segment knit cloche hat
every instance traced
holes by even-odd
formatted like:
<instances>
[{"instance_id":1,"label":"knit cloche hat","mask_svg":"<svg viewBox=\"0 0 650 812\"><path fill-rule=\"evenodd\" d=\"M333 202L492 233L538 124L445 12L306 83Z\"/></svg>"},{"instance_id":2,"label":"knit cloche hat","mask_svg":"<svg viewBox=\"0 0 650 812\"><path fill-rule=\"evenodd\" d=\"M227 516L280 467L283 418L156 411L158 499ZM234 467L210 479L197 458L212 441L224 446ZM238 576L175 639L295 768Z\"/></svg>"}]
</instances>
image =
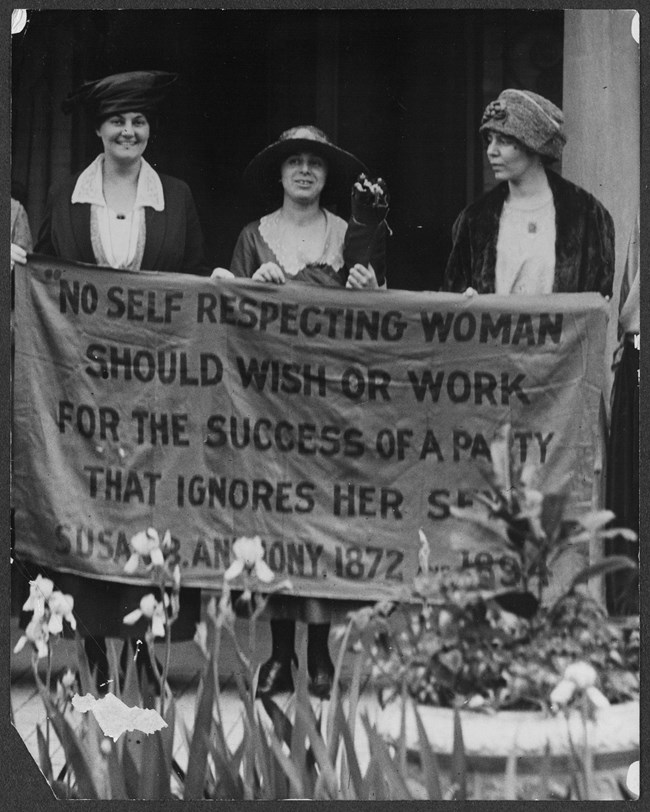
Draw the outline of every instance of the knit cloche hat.
<instances>
[{"instance_id":1,"label":"knit cloche hat","mask_svg":"<svg viewBox=\"0 0 650 812\"><path fill-rule=\"evenodd\" d=\"M502 133L516 139L532 151L553 160L559 160L566 138L564 131L564 119L562 111L546 98L530 91L515 89L506 89L485 108L479 132L489 130Z\"/></svg>"},{"instance_id":2,"label":"knit cloche hat","mask_svg":"<svg viewBox=\"0 0 650 812\"><path fill-rule=\"evenodd\" d=\"M63 112L68 113L78 106L82 106L92 117L104 119L114 114L126 112L142 112L155 109L164 96L169 86L178 78L178 74L161 71L132 71L108 76L98 80L86 82L69 94L62 104Z\"/></svg>"},{"instance_id":3,"label":"knit cloche hat","mask_svg":"<svg viewBox=\"0 0 650 812\"><path fill-rule=\"evenodd\" d=\"M312 125L299 125L284 131L275 142L261 150L248 164L243 175L244 185L259 197L270 199L277 195L279 189L280 167L284 160L297 153L310 152L322 157L327 163L327 178L325 190L330 198L345 195L345 200L349 198L351 185L359 173L368 171L364 164L351 153L340 148L333 143L324 132Z\"/></svg>"}]
</instances>

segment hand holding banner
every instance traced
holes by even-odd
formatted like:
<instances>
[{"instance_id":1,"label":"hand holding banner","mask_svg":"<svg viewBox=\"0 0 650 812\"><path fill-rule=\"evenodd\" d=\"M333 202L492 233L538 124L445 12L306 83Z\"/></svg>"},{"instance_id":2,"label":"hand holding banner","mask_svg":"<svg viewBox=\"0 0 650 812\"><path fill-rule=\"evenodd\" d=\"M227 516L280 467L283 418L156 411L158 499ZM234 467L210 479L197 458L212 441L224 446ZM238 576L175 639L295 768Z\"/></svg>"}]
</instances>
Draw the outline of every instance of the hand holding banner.
<instances>
[{"instance_id":1,"label":"hand holding banner","mask_svg":"<svg viewBox=\"0 0 650 812\"><path fill-rule=\"evenodd\" d=\"M26 267L17 269L14 431L14 480L18 553L61 570L115 580L130 580L124 573L130 536L148 527L170 531L185 585L215 587L231 562L231 545L238 536L261 535L268 565L278 576L291 578L296 594L369 600L390 598L417 573L419 528L423 527L431 544L431 560L440 566L461 562L449 542L456 523L449 515L449 504L466 506L484 483L480 469L490 463L489 443L498 427L510 422L518 461L539 465L544 491L570 489L570 507L575 513L591 506L607 307L598 294L499 297L381 291L346 291L294 283L279 287L245 280L207 280L180 274L126 273L33 256ZM507 561L493 563L498 581L506 586L514 577Z\"/></svg>"}]
</instances>

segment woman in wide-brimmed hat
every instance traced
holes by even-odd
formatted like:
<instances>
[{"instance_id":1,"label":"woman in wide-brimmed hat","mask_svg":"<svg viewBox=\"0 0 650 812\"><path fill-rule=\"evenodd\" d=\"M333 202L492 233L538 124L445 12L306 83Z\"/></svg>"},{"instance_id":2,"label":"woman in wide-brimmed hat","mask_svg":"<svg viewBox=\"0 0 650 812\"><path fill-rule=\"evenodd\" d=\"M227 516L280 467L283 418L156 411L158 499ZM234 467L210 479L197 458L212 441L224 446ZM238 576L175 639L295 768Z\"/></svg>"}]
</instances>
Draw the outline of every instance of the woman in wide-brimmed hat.
<instances>
[{"instance_id":1,"label":"woman in wide-brimmed hat","mask_svg":"<svg viewBox=\"0 0 650 812\"><path fill-rule=\"evenodd\" d=\"M385 287L385 268L387 195L383 181L371 182L366 176L367 169L354 155L334 145L322 131L310 124L286 130L276 142L262 150L250 163L245 171L244 181L249 192L264 200L273 212L247 225L240 234L230 268L235 275L280 284L292 279L313 284L361 289ZM294 690L290 663L295 657L294 644L296 619L308 624L307 663L310 693L323 698L330 694L334 670L328 647L330 624L333 617L344 618L347 612L364 604L357 602L274 595L269 599L268 610L271 619L272 655L260 668L257 690L259 696ZM323 204L329 201L351 200L352 214L349 223L329 211Z\"/></svg>"},{"instance_id":2,"label":"woman in wide-brimmed hat","mask_svg":"<svg viewBox=\"0 0 650 812\"><path fill-rule=\"evenodd\" d=\"M612 218L603 205L590 194L549 169L560 157L565 141L563 112L546 98L527 90L507 89L488 105L483 115L480 130L485 140L488 160L499 184L461 212L453 227L453 246L445 271L444 290L462 292L469 289L482 293L518 293L535 294L595 291L605 296L611 295L614 267L614 228Z\"/></svg>"},{"instance_id":3,"label":"woman in wide-brimmed hat","mask_svg":"<svg viewBox=\"0 0 650 812\"><path fill-rule=\"evenodd\" d=\"M40 228L35 248L36 252L75 261L128 270L146 269L167 272L208 273L203 258L203 238L192 195L187 184L180 180L157 172L143 157L151 134L151 125L160 104L177 75L160 71L132 71L108 76L96 81L87 82L68 96L62 106L66 113L80 106L90 119L102 145L102 151L82 172L55 185L49 195L44 219ZM151 589L50 571L45 573L55 582L57 588L74 597L75 611L91 665L98 667L98 684L107 684L108 674L105 637L143 638L147 622L128 627L122 621L128 610L139 605L140 598ZM200 589L182 589L179 617L172 627L174 639L192 639L200 613ZM138 646L141 665L153 679L146 646Z\"/></svg>"},{"instance_id":4,"label":"woman in wide-brimmed hat","mask_svg":"<svg viewBox=\"0 0 650 812\"><path fill-rule=\"evenodd\" d=\"M238 239L229 268L234 275L283 284L288 278L330 285L344 285L350 288L373 288L385 283L385 216L387 208L385 191L381 185L371 184L365 177L366 167L355 156L332 143L323 131L312 125L301 125L283 132L279 139L256 155L246 168L244 175L245 188L274 211L245 226ZM327 209L327 203L348 201L355 179L364 174L352 198L353 216L350 224Z\"/></svg>"}]
</instances>

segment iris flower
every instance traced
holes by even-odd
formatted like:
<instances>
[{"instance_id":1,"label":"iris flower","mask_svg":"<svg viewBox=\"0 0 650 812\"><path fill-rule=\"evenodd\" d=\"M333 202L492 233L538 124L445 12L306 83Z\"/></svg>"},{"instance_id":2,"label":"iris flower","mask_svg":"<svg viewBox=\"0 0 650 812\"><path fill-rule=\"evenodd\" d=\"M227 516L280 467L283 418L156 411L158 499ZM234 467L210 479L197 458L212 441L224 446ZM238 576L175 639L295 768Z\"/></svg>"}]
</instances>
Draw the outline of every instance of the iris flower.
<instances>
[{"instance_id":1,"label":"iris flower","mask_svg":"<svg viewBox=\"0 0 650 812\"><path fill-rule=\"evenodd\" d=\"M26 628L24 633L18 641L14 649L14 653L18 653L28 642L32 644L40 658L47 656L48 650L49 636L62 633L64 619L75 629L76 621L73 614L74 601L72 597L54 589L54 585L51 580L40 575L36 579L30 582L30 594L23 606L23 610L32 612L32 617Z\"/></svg>"},{"instance_id":2,"label":"iris flower","mask_svg":"<svg viewBox=\"0 0 650 812\"><path fill-rule=\"evenodd\" d=\"M126 615L123 619L123 623L127 625L134 625L143 617L150 619L152 632L155 637L165 637L166 612L164 603L158 601L152 593L147 593L140 601L140 607ZM165 594L165 604L168 603L169 598Z\"/></svg>"},{"instance_id":3,"label":"iris flower","mask_svg":"<svg viewBox=\"0 0 650 812\"><path fill-rule=\"evenodd\" d=\"M255 535L254 537L240 537L233 544L233 552L235 556L235 560L225 572L224 577L226 581L233 580L245 571L250 574L254 571L255 576L263 583L268 583L273 580L274 574L263 559L264 551L260 537Z\"/></svg>"},{"instance_id":4,"label":"iris flower","mask_svg":"<svg viewBox=\"0 0 650 812\"><path fill-rule=\"evenodd\" d=\"M609 706L609 701L596 686L597 674L592 665L583 661L578 661L567 666L563 676L550 695L551 704L557 707L565 707L577 692L584 692L593 710L597 710Z\"/></svg>"},{"instance_id":5,"label":"iris flower","mask_svg":"<svg viewBox=\"0 0 650 812\"><path fill-rule=\"evenodd\" d=\"M25 629L25 632L18 641L14 649L14 653L20 652L24 647L26 643L30 642L36 650L39 659L48 656L48 650L49 632L47 623L44 620L43 616L37 616L35 613Z\"/></svg>"},{"instance_id":6,"label":"iris flower","mask_svg":"<svg viewBox=\"0 0 650 812\"><path fill-rule=\"evenodd\" d=\"M161 567L164 566L164 553L171 549L171 534L168 529L161 540L158 533L155 529L150 527L146 531L142 531L136 534L131 538L130 543L132 553L123 570L129 574L135 573L139 565L140 559L150 558L150 563L147 569L157 566Z\"/></svg>"},{"instance_id":7,"label":"iris flower","mask_svg":"<svg viewBox=\"0 0 650 812\"><path fill-rule=\"evenodd\" d=\"M23 606L23 611L32 611L35 617L42 617L45 613L45 605L54 591L54 583L49 579L44 577L39 574L35 580L30 581L30 594Z\"/></svg>"},{"instance_id":8,"label":"iris flower","mask_svg":"<svg viewBox=\"0 0 650 812\"><path fill-rule=\"evenodd\" d=\"M67 621L73 629L76 629L76 621L72 613L74 605L74 600L71 595L66 595L57 590L52 592L48 603L51 614L48 625L49 632L53 634L58 634L62 632L63 628L63 620Z\"/></svg>"}]
</instances>

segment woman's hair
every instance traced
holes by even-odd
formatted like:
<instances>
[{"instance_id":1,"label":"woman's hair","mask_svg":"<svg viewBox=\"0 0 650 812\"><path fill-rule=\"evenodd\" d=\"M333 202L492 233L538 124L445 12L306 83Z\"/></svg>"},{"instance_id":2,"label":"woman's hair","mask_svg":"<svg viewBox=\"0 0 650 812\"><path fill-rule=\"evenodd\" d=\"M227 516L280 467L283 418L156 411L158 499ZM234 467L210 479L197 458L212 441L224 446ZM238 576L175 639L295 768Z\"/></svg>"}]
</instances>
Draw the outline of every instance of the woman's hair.
<instances>
[{"instance_id":1,"label":"woman's hair","mask_svg":"<svg viewBox=\"0 0 650 812\"><path fill-rule=\"evenodd\" d=\"M529 155L538 155L545 166L548 166L552 164L557 160L555 157L538 152L531 148L521 141L512 135L488 128L486 128L481 130L481 136L484 144L487 148L490 133L497 133L510 140L516 144L521 151Z\"/></svg>"}]
</instances>

